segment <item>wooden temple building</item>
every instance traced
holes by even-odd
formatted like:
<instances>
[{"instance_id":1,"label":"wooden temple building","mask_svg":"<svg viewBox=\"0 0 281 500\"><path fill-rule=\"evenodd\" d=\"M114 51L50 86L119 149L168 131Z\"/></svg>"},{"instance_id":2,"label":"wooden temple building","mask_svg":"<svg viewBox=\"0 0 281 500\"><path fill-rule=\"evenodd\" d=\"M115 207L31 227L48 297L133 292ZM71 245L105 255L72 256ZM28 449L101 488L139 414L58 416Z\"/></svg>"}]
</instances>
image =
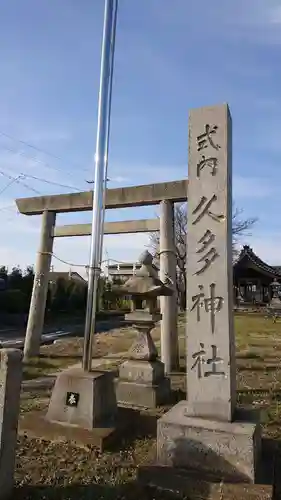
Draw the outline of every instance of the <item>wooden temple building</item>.
<instances>
[{"instance_id":1,"label":"wooden temple building","mask_svg":"<svg viewBox=\"0 0 281 500\"><path fill-rule=\"evenodd\" d=\"M271 266L267 264L258 257L248 245L245 245L241 251L237 260L234 264L233 271L234 297L235 304L236 303L243 301L244 303L261 305L269 302L271 298L271 287L269 286L275 278L281 285L281 266Z\"/></svg>"}]
</instances>

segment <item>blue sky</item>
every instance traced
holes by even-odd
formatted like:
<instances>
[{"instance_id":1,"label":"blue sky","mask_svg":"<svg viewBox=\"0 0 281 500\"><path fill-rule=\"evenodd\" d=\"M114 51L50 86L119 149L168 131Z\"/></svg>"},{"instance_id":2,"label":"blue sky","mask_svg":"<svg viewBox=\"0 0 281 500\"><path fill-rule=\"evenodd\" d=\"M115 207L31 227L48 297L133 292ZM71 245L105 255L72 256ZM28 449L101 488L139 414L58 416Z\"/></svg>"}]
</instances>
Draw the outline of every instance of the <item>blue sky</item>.
<instances>
[{"instance_id":1,"label":"blue sky","mask_svg":"<svg viewBox=\"0 0 281 500\"><path fill-rule=\"evenodd\" d=\"M109 162L109 187L182 179L187 176L187 144L188 112L190 108L228 101L233 119L233 160L234 194L236 205L244 209L245 216L257 216L259 221L248 240L255 251L270 263L280 264L281 224L279 209L281 142L281 0L189 0L119 0ZM93 159L95 148L97 107L104 0L1 0L0 35L0 62L1 68L0 95L0 219L2 232L0 258L2 265L34 264L39 235L40 218L18 215L14 206L14 198L70 191L70 187L59 187L52 182L76 188L87 189L86 179L93 178ZM148 240L147 235L105 237L106 255L115 260L135 260ZM89 238L75 238L56 241L54 253L70 263L88 264ZM107 214L108 221L155 216L156 208L113 210ZM90 213L59 216L58 223L90 222ZM3 133L31 144L60 158L60 160L29 147ZM15 177L22 173L27 177L7 188L9 174ZM58 269L67 268L54 259L53 264ZM32 175L50 182L38 181Z\"/></svg>"}]
</instances>

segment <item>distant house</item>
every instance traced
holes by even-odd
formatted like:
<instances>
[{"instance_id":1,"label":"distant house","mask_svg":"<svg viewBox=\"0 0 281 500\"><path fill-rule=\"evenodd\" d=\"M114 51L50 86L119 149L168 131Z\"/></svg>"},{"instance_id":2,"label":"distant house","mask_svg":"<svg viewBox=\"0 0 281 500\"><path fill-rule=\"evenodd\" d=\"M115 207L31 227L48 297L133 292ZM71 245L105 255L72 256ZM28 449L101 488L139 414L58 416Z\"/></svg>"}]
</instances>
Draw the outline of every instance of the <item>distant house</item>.
<instances>
[{"instance_id":1,"label":"distant house","mask_svg":"<svg viewBox=\"0 0 281 500\"><path fill-rule=\"evenodd\" d=\"M50 285L54 285L59 281L57 280L62 279L66 281L73 281L85 286L87 286L87 282L79 273L70 271L68 272L53 271L49 272L49 283Z\"/></svg>"},{"instance_id":2,"label":"distant house","mask_svg":"<svg viewBox=\"0 0 281 500\"><path fill-rule=\"evenodd\" d=\"M142 266L142 264L138 262L136 263L129 262L127 263L123 263L108 265L107 268L108 278L112 280L117 276L121 278L125 281L136 274L136 273ZM140 300L136 300L137 307L142 308L142 300L138 299ZM159 269L153 264L152 265L153 269L158 273ZM122 297L125 300L130 300L130 295ZM160 305L160 297L157 298L158 306Z\"/></svg>"},{"instance_id":3,"label":"distant house","mask_svg":"<svg viewBox=\"0 0 281 500\"><path fill-rule=\"evenodd\" d=\"M233 266L234 299L236 303L238 298L249 304L265 304L269 302L271 297L271 289L270 285L275 278L281 285L281 266L271 266L258 257L249 245L245 245L241 251L238 258ZM136 273L141 267L141 263L131 263L126 263L108 265L108 275L110 279L117 276L127 279ZM153 267L158 271L157 266Z\"/></svg>"},{"instance_id":4,"label":"distant house","mask_svg":"<svg viewBox=\"0 0 281 500\"><path fill-rule=\"evenodd\" d=\"M271 266L259 258L248 245L245 245L233 267L233 274L234 292L235 298L240 297L246 302L259 304L268 303L271 296L270 284L271 284L275 278L281 285L281 266Z\"/></svg>"},{"instance_id":5,"label":"distant house","mask_svg":"<svg viewBox=\"0 0 281 500\"><path fill-rule=\"evenodd\" d=\"M127 262L129 263L112 264L107 266L107 268L108 276L112 278L112 277L117 276L127 278L136 274L136 270L137 271L141 268L142 264L137 262L138 263ZM158 268L154 265L151 266L158 272Z\"/></svg>"}]
</instances>

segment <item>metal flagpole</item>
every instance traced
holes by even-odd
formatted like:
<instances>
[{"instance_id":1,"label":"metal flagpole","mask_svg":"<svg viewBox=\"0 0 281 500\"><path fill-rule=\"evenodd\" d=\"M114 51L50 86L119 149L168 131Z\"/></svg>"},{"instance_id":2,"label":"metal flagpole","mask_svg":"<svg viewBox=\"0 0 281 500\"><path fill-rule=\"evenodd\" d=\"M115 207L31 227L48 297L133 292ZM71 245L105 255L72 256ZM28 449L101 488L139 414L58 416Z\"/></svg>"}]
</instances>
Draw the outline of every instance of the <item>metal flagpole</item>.
<instances>
[{"instance_id":1,"label":"metal flagpole","mask_svg":"<svg viewBox=\"0 0 281 500\"><path fill-rule=\"evenodd\" d=\"M101 265L103 249L104 226L105 210L105 200L107 184L108 158L109 149L110 133L111 109L112 91L112 87L114 64L115 43L116 33L117 16L118 6L118 0L115 0L113 10L112 20L111 37L111 44L109 58L109 74L108 97L108 105L106 135L106 140L104 162L103 199L103 203L101 219L100 244L99 265ZM90 342L88 356L88 365L89 371L92 367L92 357L93 345L95 326L95 317L96 316L92 315L92 322L91 329ZM97 304L98 284L98 279L95 285L97 289L93 296L93 301Z\"/></svg>"},{"instance_id":2,"label":"metal flagpole","mask_svg":"<svg viewBox=\"0 0 281 500\"><path fill-rule=\"evenodd\" d=\"M92 228L90 259L89 269L87 303L85 325L83 357L82 365L84 370L89 371L91 368L91 361L89 353L91 346L91 333L95 326L96 307L98 282L100 273L101 237L101 233L103 233L103 202L105 182L104 181L104 174L106 170L106 151L108 147L108 116L110 101L109 92L111 79L110 74L111 55L114 11L117 13L117 0L105 0L104 22L101 61L100 85L99 92L98 116L95 163L95 175L93 195Z\"/></svg>"}]
</instances>

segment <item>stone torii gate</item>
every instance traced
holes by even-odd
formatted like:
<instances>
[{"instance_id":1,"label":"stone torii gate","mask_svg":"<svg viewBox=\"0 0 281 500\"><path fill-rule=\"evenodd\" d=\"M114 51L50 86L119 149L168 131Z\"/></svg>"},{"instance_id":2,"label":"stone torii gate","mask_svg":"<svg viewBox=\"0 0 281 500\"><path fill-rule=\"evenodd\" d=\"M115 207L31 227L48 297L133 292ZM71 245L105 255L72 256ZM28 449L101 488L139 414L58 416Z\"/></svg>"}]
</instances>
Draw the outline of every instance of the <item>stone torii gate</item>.
<instances>
[{"instance_id":1,"label":"stone torii gate","mask_svg":"<svg viewBox=\"0 0 281 500\"><path fill-rule=\"evenodd\" d=\"M61 226L56 226L56 214L92 210L92 191L16 199L16 203L19 212L29 216L42 214L41 238L35 266L35 275L27 327L24 352L25 360L39 354L41 336L43 328L54 237L82 236L91 234L91 224L81 224ZM187 201L187 180L178 181L111 189L106 190L105 208L109 209L155 205L160 205L160 219L152 219L105 223L105 234L113 234L160 231L160 278L163 282L168 275L176 283L176 262L174 224L174 203ZM178 349L177 320L177 303L176 293L171 297L161 297L161 358L165 366L166 374L178 367L179 358Z\"/></svg>"}]
</instances>

